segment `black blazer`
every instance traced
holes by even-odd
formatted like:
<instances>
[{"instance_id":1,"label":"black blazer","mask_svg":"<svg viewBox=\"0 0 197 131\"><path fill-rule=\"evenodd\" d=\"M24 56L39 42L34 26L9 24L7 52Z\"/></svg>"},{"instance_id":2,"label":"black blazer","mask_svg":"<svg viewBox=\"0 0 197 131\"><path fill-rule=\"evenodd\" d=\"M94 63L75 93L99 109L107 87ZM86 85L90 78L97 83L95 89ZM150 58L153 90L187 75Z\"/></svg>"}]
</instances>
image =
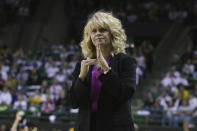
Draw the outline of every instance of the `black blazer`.
<instances>
[{"instance_id":1,"label":"black blazer","mask_svg":"<svg viewBox=\"0 0 197 131\"><path fill-rule=\"evenodd\" d=\"M131 98L135 92L136 86L136 60L132 57L126 54L120 53L113 56L109 65L111 69L107 74L103 74L99 76L99 80L102 82L102 86L99 98L98 104L98 108L96 114L96 131L134 131L132 118L131 115ZM80 72L80 68L81 62L78 62L73 73L73 82L71 87L68 91L67 96L67 100L70 105L72 105L72 108L79 108L78 119L76 123L75 131L90 131L91 113L90 88L91 90L91 72L94 66L90 66L88 74L83 82L78 78Z\"/></svg>"}]
</instances>

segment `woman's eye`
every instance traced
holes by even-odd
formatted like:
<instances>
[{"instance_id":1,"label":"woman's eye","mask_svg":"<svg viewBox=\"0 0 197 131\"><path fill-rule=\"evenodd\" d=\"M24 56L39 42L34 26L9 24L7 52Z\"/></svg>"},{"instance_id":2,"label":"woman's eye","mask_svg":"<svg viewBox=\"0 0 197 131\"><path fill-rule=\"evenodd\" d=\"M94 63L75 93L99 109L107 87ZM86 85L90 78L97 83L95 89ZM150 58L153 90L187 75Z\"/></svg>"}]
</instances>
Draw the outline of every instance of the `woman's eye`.
<instances>
[{"instance_id":1,"label":"woman's eye","mask_svg":"<svg viewBox=\"0 0 197 131\"><path fill-rule=\"evenodd\" d=\"M106 31L106 29L102 28L98 29L93 29L92 32L95 33L98 31L102 33Z\"/></svg>"},{"instance_id":2,"label":"woman's eye","mask_svg":"<svg viewBox=\"0 0 197 131\"><path fill-rule=\"evenodd\" d=\"M92 32L95 33L98 31L95 29L93 29Z\"/></svg>"},{"instance_id":3,"label":"woman's eye","mask_svg":"<svg viewBox=\"0 0 197 131\"><path fill-rule=\"evenodd\" d=\"M103 28L102 28L98 30L101 32L105 32L107 30Z\"/></svg>"}]
</instances>

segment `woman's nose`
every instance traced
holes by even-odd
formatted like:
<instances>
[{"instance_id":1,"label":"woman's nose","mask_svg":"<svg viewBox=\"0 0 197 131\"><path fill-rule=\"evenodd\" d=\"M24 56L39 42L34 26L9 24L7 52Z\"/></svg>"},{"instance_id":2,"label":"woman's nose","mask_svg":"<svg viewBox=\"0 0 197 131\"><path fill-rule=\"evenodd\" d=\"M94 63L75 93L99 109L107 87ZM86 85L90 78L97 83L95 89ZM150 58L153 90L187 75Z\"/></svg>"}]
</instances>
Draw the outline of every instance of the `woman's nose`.
<instances>
[{"instance_id":1,"label":"woman's nose","mask_svg":"<svg viewBox=\"0 0 197 131\"><path fill-rule=\"evenodd\" d=\"M102 33L99 31L100 30L96 31L96 35L100 35Z\"/></svg>"}]
</instances>

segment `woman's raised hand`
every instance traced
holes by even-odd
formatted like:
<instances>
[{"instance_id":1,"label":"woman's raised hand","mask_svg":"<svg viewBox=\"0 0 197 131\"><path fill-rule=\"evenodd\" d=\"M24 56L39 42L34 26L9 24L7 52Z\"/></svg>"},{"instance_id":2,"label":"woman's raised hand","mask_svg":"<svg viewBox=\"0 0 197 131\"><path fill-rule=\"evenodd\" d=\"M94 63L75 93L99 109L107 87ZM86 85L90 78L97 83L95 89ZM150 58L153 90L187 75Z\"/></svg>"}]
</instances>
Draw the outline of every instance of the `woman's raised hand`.
<instances>
[{"instance_id":1,"label":"woman's raised hand","mask_svg":"<svg viewBox=\"0 0 197 131\"><path fill-rule=\"evenodd\" d=\"M98 62L96 61L98 60L94 59L87 58L86 60L82 60L81 63L81 67L79 77L83 82L89 70L89 66L91 65L94 65Z\"/></svg>"},{"instance_id":2,"label":"woman's raised hand","mask_svg":"<svg viewBox=\"0 0 197 131\"><path fill-rule=\"evenodd\" d=\"M97 44L96 48L97 56L97 61L99 66L105 71L109 69L109 66L107 62L103 56L103 55L100 48L100 44Z\"/></svg>"}]
</instances>

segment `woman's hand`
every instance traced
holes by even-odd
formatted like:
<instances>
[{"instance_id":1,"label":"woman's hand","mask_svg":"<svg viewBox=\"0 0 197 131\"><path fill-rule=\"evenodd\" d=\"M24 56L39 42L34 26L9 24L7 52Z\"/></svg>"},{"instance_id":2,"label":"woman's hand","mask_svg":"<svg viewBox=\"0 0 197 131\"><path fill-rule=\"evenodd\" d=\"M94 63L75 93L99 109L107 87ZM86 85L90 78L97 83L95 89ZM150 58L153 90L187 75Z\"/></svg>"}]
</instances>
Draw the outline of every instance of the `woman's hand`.
<instances>
[{"instance_id":1,"label":"woman's hand","mask_svg":"<svg viewBox=\"0 0 197 131\"><path fill-rule=\"evenodd\" d=\"M104 71L108 71L109 70L109 66L107 62L103 56L100 48L100 44L97 44L96 48L97 54L97 58L98 66L100 66Z\"/></svg>"},{"instance_id":2,"label":"woman's hand","mask_svg":"<svg viewBox=\"0 0 197 131\"><path fill-rule=\"evenodd\" d=\"M81 67L79 77L83 82L89 70L89 66L91 65L94 65L98 62L96 61L98 60L94 59L87 58L86 60L82 60L81 63Z\"/></svg>"}]
</instances>

